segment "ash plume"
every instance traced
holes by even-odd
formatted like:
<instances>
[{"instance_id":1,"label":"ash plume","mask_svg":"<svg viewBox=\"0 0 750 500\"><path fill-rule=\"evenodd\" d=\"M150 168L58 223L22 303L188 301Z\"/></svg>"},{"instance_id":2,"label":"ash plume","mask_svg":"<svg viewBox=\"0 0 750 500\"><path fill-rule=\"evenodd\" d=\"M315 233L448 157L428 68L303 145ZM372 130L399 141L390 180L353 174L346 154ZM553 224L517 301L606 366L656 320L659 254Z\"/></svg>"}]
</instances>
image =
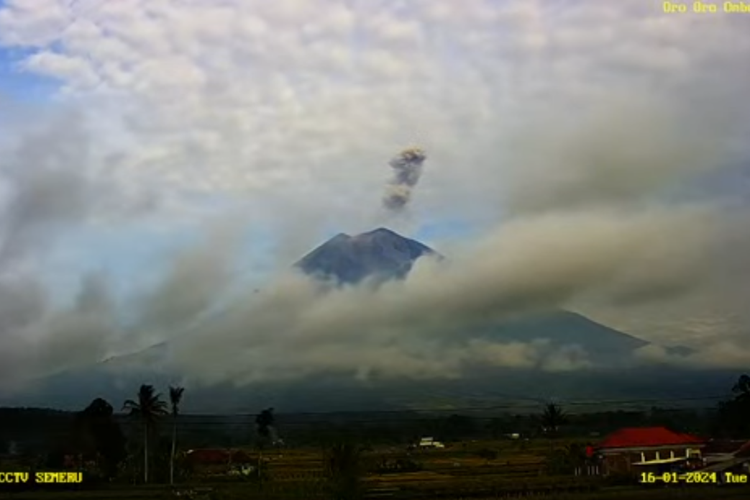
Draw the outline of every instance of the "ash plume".
<instances>
[{"instance_id":1,"label":"ash plume","mask_svg":"<svg viewBox=\"0 0 750 500\"><path fill-rule=\"evenodd\" d=\"M423 163L426 158L424 151L422 149L414 147L403 150L399 155L392 159L389 163L393 170L394 174L386 189L386 193L383 199L383 204L386 209L392 211L400 211L408 204L411 198L413 189L415 188L421 176Z\"/></svg>"}]
</instances>

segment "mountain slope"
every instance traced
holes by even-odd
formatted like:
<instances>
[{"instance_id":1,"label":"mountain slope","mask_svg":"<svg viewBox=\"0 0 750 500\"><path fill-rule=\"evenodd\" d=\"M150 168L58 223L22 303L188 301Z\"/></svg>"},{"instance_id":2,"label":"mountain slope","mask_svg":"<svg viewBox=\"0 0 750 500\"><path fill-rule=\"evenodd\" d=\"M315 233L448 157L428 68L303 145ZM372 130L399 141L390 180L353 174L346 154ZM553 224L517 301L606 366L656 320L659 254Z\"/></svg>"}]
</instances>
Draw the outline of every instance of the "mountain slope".
<instances>
[{"instance_id":1,"label":"mountain slope","mask_svg":"<svg viewBox=\"0 0 750 500\"><path fill-rule=\"evenodd\" d=\"M310 276L317 278L335 279L344 284L358 283L365 278L374 276L383 279L400 279L405 278L416 260L427 255L443 258L439 253L420 242L404 237L384 227L355 236L340 234L330 239L303 257L296 266ZM579 314L562 310L555 310L537 313L499 322L490 322L459 337L470 339L480 338L497 342L517 342L546 341L551 350L567 347L578 347L586 351L592 361L610 366L627 362L633 351L648 344L648 342L597 323Z\"/></svg>"},{"instance_id":2,"label":"mountain slope","mask_svg":"<svg viewBox=\"0 0 750 500\"><path fill-rule=\"evenodd\" d=\"M461 380L416 380L385 378L362 383L351 376L327 377L317 376L295 381L269 381L238 388L229 383L208 387L190 387L189 411L244 412L270 405L290 411L309 411L446 407L528 404L529 400L553 397L564 399L589 398L662 398L711 394L726 387L734 374L689 371L657 366L623 370L633 362L633 352L649 343L569 311L553 310L501 321L488 322L470 331L458 332L449 340L460 350L463 344L480 339L502 344L543 341L546 354L575 346L583 349L595 366L566 372L553 372L531 367L507 368L470 366ZM354 236L341 234L324 243L297 262L296 266L310 276L336 280L346 284L355 284L368 277L403 279L417 259L429 255L443 258L435 250L383 228ZM162 344L142 352L114 358L96 366L51 377L36 390L27 392L24 398L0 403L80 408L99 395L115 403L134 394L141 383L153 383L163 391L175 379L159 371L161 357L168 355L169 345ZM132 371L133 366L147 367Z\"/></svg>"},{"instance_id":3,"label":"mountain slope","mask_svg":"<svg viewBox=\"0 0 750 500\"><path fill-rule=\"evenodd\" d=\"M385 279L402 278L407 275L415 261L423 256L432 256L441 257L434 250L419 242L401 236L385 228L380 228L354 236L350 236L342 233L332 238L303 257L295 266L307 274L324 279L333 279L345 284L356 284L366 278Z\"/></svg>"},{"instance_id":4,"label":"mountain slope","mask_svg":"<svg viewBox=\"0 0 750 500\"><path fill-rule=\"evenodd\" d=\"M600 324L580 314L564 310L554 310L531 314L498 322L490 323L473 333L472 338L484 338L495 341L512 342L527 342L537 340L547 340L552 350L567 347L580 347L588 356L589 360L595 364L611 366L619 364L627 364L634 351L649 344L649 342Z\"/></svg>"}]
</instances>

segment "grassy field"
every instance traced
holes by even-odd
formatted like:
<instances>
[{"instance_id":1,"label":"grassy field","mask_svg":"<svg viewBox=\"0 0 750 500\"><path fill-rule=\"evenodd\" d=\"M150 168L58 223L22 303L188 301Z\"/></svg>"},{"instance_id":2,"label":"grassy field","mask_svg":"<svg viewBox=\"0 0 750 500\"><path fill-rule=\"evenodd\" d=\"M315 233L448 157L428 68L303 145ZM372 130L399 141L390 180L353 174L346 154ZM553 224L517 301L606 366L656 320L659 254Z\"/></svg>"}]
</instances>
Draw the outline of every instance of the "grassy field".
<instances>
[{"instance_id":1,"label":"grassy field","mask_svg":"<svg viewBox=\"0 0 750 500\"><path fill-rule=\"evenodd\" d=\"M0 494L0 498L33 500L38 499L63 500L131 500L188 498L196 500L290 499L328 499L332 497L323 491L305 489L269 488L262 492L240 485L222 485L216 484L211 492L198 489L193 496L177 496L168 488L150 488L136 487L94 492L31 492L15 494ZM710 487L700 488L696 487L679 490L666 489L649 491L645 489L629 488L614 488L586 494L568 494L533 497L554 500L669 500L675 498L686 500L747 500L750 496L748 488L732 488ZM440 498L455 500L471 498L475 500L486 500L498 498L523 498L518 496L510 497L462 495L447 493ZM390 498L436 498L432 496L395 496Z\"/></svg>"},{"instance_id":2,"label":"grassy field","mask_svg":"<svg viewBox=\"0 0 750 500\"><path fill-rule=\"evenodd\" d=\"M369 451L362 458L369 471L363 478L363 488L370 498L449 499L517 498L530 495L562 500L631 499L657 500L671 498L694 500L750 499L750 488L698 486L674 487L609 487L598 477L550 476L543 473L544 455L552 449L549 442L514 443L507 441L484 441L460 444L444 449L424 450L407 455L406 450L395 448L380 448ZM31 491L15 493L3 492L0 485L0 498L27 499L149 499L190 498L196 500L235 500L253 498L276 499L331 499L330 483L324 472L324 455L319 449L295 449L267 455L269 459L269 479L262 484L235 477L202 475L187 485L181 485L174 490L166 486L115 486L95 491ZM376 465L384 461L393 462L408 458L422 467L420 471L378 473ZM480 458L480 450L492 450L497 453L492 459ZM570 493L560 493L559 488L571 488Z\"/></svg>"}]
</instances>

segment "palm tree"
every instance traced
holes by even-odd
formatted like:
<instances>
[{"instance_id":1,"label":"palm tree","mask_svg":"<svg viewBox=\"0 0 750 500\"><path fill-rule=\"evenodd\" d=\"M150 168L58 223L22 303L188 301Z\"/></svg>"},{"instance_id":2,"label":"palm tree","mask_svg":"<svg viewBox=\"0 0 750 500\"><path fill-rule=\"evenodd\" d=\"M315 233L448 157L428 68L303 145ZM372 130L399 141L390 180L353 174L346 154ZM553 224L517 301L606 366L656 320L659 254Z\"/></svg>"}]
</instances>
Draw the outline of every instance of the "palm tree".
<instances>
[{"instance_id":1,"label":"palm tree","mask_svg":"<svg viewBox=\"0 0 750 500\"><path fill-rule=\"evenodd\" d=\"M174 484L174 463L176 451L177 425L177 418L179 411L179 406L181 402L184 391L184 387L170 386L169 389L169 395L171 408L171 412L173 420L173 428L172 443L170 459L170 484Z\"/></svg>"},{"instance_id":2,"label":"palm tree","mask_svg":"<svg viewBox=\"0 0 750 500\"><path fill-rule=\"evenodd\" d=\"M156 393L152 385L142 384L138 392L137 400L128 400L124 402L123 410L128 411L130 415L140 419L143 426L144 440L144 482L148 483L148 449L149 441L148 437L150 432L160 417L168 413L166 403L161 400L161 395Z\"/></svg>"},{"instance_id":3,"label":"palm tree","mask_svg":"<svg viewBox=\"0 0 750 500\"><path fill-rule=\"evenodd\" d=\"M542 426L545 432L552 436L556 436L560 426L566 422L567 418L561 407L553 403L550 403L546 405L541 417Z\"/></svg>"}]
</instances>

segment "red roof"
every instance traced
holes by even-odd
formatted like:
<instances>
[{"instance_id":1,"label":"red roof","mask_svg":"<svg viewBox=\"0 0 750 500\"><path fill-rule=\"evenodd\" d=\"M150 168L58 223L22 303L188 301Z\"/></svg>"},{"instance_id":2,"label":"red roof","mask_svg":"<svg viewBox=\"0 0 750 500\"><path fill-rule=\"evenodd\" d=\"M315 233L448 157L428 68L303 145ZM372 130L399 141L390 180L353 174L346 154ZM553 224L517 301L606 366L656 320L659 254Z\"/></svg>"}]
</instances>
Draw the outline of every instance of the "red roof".
<instances>
[{"instance_id":1,"label":"red roof","mask_svg":"<svg viewBox=\"0 0 750 500\"><path fill-rule=\"evenodd\" d=\"M703 444L705 441L695 436L676 432L663 427L649 427L645 428L623 428L607 436L598 446L598 448L630 448L680 445Z\"/></svg>"}]
</instances>

